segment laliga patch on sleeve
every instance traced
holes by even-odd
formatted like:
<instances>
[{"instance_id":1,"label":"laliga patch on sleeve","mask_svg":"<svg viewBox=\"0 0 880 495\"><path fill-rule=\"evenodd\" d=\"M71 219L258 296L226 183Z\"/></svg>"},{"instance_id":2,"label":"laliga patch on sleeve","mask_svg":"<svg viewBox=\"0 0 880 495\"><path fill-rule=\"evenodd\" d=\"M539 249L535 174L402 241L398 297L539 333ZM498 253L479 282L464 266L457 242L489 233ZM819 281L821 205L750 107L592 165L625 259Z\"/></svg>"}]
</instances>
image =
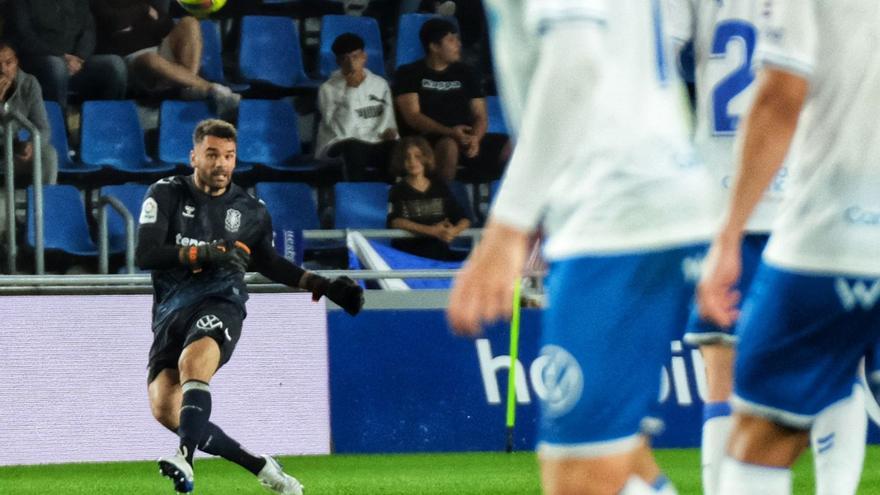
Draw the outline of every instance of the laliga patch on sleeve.
<instances>
[{"instance_id":1,"label":"laliga patch on sleeve","mask_svg":"<svg viewBox=\"0 0 880 495\"><path fill-rule=\"evenodd\" d=\"M146 224L155 223L157 219L158 211L158 206L156 200L151 197L147 197L142 205L141 214L139 220L139 224Z\"/></svg>"}]
</instances>

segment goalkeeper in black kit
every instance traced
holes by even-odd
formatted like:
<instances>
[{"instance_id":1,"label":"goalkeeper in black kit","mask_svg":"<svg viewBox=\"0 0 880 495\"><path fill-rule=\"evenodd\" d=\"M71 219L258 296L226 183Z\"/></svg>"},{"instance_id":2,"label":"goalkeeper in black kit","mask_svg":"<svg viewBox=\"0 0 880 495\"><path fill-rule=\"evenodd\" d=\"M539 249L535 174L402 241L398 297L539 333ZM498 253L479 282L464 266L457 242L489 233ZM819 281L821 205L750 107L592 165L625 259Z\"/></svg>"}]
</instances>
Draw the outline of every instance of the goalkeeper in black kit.
<instances>
[{"instance_id":1,"label":"goalkeeper in black kit","mask_svg":"<svg viewBox=\"0 0 880 495\"><path fill-rule=\"evenodd\" d=\"M212 119L200 122L194 131L191 155L192 175L166 178L153 184L145 197L140 218L136 257L139 268L151 270L154 289L153 320L153 342L149 356L148 391L153 415L162 425L178 434L180 441L177 453L159 460L160 473L171 479L178 494L193 492L193 454L196 449L231 460L255 474L264 487L277 494L301 495L304 487L271 457L254 455L243 448L209 420L211 409L210 380L218 369L229 360L240 337L248 294L244 276L249 267L277 282L311 291L314 301L325 296L354 316L363 306L363 290L350 279L343 277L331 280L307 271L278 255L272 244L271 219L264 205L231 181L236 159L236 129L229 123Z\"/></svg>"}]
</instances>

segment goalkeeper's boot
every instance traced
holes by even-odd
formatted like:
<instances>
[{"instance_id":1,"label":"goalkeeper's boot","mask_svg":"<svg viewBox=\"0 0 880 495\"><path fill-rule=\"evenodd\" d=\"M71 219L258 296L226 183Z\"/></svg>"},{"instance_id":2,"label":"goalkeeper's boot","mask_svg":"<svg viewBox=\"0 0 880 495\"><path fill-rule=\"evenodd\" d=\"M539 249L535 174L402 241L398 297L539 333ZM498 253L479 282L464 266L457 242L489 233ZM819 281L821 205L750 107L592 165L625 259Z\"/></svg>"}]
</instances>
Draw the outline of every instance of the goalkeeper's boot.
<instances>
[{"instance_id":1,"label":"goalkeeper's boot","mask_svg":"<svg viewBox=\"0 0 880 495\"><path fill-rule=\"evenodd\" d=\"M192 467L187 461L184 455L179 450L176 454L172 456L160 458L158 462L161 474L166 477L172 480L177 493L191 493L194 488L194 480Z\"/></svg>"},{"instance_id":2,"label":"goalkeeper's boot","mask_svg":"<svg viewBox=\"0 0 880 495\"><path fill-rule=\"evenodd\" d=\"M257 476L262 486L274 493L280 495L303 495L303 486L297 479L289 475L284 472L281 465L273 458L266 455L261 456L266 460L266 464L258 474Z\"/></svg>"}]
</instances>

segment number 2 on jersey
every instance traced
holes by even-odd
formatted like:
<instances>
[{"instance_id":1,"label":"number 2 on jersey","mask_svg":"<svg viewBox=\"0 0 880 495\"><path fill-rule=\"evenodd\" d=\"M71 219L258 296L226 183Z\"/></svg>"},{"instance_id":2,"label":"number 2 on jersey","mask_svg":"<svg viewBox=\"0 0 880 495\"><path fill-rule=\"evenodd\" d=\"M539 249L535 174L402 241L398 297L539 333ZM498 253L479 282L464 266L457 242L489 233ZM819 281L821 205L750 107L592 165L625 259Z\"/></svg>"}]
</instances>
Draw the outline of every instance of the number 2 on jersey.
<instances>
[{"instance_id":1,"label":"number 2 on jersey","mask_svg":"<svg viewBox=\"0 0 880 495\"><path fill-rule=\"evenodd\" d=\"M711 53L713 57L721 57L727 54L731 42L738 41L743 44L744 52L744 59L738 68L732 72L714 88L712 102L714 118L714 131L716 135L729 135L734 133L737 127L740 115L730 115L729 108L731 100L748 88L754 80L754 74L751 67L753 54L757 38L757 32L754 26L744 21L739 20L725 21L718 25L713 40Z\"/></svg>"}]
</instances>

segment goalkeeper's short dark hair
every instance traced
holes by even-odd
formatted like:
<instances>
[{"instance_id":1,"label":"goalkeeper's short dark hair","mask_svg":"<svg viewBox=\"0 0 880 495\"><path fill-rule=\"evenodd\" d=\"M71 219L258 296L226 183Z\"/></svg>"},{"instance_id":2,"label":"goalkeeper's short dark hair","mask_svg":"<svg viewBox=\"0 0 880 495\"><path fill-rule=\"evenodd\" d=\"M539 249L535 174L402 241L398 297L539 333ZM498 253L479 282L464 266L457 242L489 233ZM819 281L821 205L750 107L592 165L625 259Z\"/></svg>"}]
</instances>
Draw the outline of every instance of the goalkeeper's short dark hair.
<instances>
[{"instance_id":1,"label":"goalkeeper's short dark hair","mask_svg":"<svg viewBox=\"0 0 880 495\"><path fill-rule=\"evenodd\" d=\"M193 134L193 144L196 145L202 142L206 136L210 136L233 141L237 141L237 132L235 127L228 122L218 119L206 119L198 123Z\"/></svg>"}]
</instances>

